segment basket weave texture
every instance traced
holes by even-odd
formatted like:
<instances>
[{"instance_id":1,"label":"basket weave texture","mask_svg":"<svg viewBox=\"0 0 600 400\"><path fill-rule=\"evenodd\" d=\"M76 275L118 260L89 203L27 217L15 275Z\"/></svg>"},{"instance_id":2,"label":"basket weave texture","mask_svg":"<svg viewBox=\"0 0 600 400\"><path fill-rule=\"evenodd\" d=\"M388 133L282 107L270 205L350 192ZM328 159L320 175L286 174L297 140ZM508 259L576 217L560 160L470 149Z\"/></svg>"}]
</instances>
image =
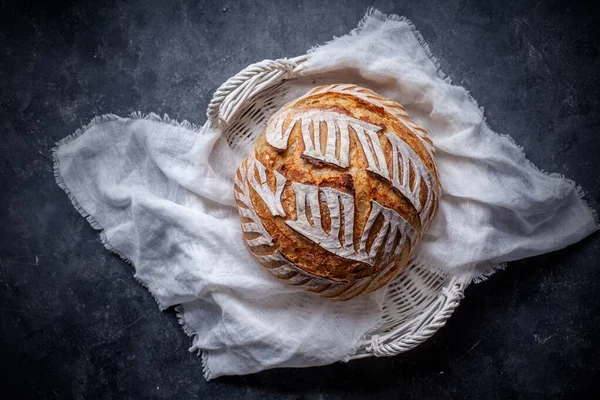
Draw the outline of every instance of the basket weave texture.
<instances>
[{"instance_id":1,"label":"basket weave texture","mask_svg":"<svg viewBox=\"0 0 600 400\"><path fill-rule=\"evenodd\" d=\"M372 356L391 356L411 350L431 337L446 323L464 296L464 292L469 283L467 279L460 279L412 262L409 267L389 284L383 306L383 314L381 323L361 341L355 353L348 359L357 359ZM285 103L282 94L293 79L308 73L306 62L311 55L306 55L290 59L266 60L250 65L228 80L216 90L207 110L208 121L226 137L228 145L234 149L246 149L252 144L270 116Z\"/></svg>"}]
</instances>

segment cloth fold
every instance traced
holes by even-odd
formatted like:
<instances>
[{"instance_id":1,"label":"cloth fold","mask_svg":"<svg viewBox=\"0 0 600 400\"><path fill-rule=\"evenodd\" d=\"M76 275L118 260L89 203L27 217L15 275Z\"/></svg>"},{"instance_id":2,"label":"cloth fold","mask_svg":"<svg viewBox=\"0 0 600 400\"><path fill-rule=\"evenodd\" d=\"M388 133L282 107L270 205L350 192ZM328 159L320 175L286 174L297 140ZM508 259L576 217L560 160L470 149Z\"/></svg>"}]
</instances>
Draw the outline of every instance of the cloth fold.
<instances>
[{"instance_id":1,"label":"cloth fold","mask_svg":"<svg viewBox=\"0 0 600 400\"><path fill-rule=\"evenodd\" d=\"M386 289L345 302L332 302L280 283L257 265L241 239L241 228L233 196L233 172L245 153L228 147L221 131L208 123L201 128L187 122L176 122L165 116L135 114L128 118L111 115L96 118L87 126L58 143L54 153L56 182L67 192L75 207L101 234L103 244L134 264L136 278L149 289L162 310L175 305L185 331L194 337L191 350L202 351L205 378L251 373L274 367L302 367L328 364L348 357L361 340L380 325ZM306 82L357 76L357 82L403 104L411 117L428 131L435 147L443 194L439 212L422 240L415 262L452 274L476 280L486 277L506 262L563 248L599 229L593 211L588 208L575 184L560 175L541 173L509 137L496 134L486 124L483 114L464 88L453 86L443 75L419 34L407 20L370 11L352 33L312 50L302 76L311 79L290 83L289 98L306 89Z\"/></svg>"}]
</instances>

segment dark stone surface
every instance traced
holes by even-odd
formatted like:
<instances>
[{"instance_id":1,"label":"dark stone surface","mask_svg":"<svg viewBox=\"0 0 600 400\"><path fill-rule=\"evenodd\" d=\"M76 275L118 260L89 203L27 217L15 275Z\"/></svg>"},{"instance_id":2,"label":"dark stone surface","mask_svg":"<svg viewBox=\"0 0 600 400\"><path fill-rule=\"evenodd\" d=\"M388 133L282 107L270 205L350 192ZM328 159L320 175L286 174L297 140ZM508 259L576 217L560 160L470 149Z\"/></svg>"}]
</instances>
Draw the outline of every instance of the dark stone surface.
<instances>
[{"instance_id":1,"label":"dark stone surface","mask_svg":"<svg viewBox=\"0 0 600 400\"><path fill-rule=\"evenodd\" d=\"M600 236L596 235L559 252L514 263L483 284L470 286L465 300L448 324L431 341L408 354L388 359L370 359L318 368L268 371L250 376L221 378L207 383L201 376L201 360L187 351L190 341L179 328L173 311L159 312L148 292L132 278L132 268L103 248L95 231L77 213L54 182L50 151L54 143L97 115L111 112L122 115L134 111L167 113L172 117L203 124L206 105L219 84L245 66L260 59L299 55L311 46L349 32L361 18L370 2L270 1L245 2L129 1L53 3L1 2L0 11L0 379L5 390L14 389L25 398L291 398L322 399L366 397L377 398L600 398ZM446 71L457 84L464 85L485 108L491 127L513 136L540 168L565 174L583 185L593 203L600 198L600 110L599 14L581 2L555 1L428 0L413 3L373 1L379 10L405 15L415 23Z\"/></svg>"}]
</instances>

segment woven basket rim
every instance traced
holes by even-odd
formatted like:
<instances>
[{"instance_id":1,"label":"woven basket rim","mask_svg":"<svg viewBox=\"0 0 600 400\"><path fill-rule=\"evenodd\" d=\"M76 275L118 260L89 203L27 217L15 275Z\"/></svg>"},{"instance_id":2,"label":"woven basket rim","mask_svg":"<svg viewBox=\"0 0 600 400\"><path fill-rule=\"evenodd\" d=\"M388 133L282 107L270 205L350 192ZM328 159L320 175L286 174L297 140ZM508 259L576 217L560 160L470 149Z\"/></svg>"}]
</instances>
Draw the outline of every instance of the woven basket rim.
<instances>
[{"instance_id":1,"label":"woven basket rim","mask_svg":"<svg viewBox=\"0 0 600 400\"><path fill-rule=\"evenodd\" d=\"M432 270L423 265L413 263L387 286L382 323L362 339L357 346L355 352L346 359L350 360L373 356L391 356L411 350L431 337L446 323L464 296L464 292L469 284L469 280L450 276L446 273ZM273 60L264 60L250 65L223 83L215 92L207 108L208 122L216 129L223 133L226 127L235 124L243 128L245 121L238 115L241 110L246 110L268 89L287 81L310 73L307 62L310 58L310 54L296 57ZM410 318L406 316L407 310L416 314Z\"/></svg>"}]
</instances>

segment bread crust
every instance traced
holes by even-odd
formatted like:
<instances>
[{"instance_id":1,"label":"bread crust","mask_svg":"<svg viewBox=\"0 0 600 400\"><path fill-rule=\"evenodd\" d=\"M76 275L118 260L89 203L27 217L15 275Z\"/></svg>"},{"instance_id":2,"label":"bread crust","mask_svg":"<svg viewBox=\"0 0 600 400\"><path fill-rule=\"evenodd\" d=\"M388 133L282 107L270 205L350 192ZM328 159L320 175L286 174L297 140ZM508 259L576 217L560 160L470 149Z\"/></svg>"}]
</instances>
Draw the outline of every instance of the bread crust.
<instances>
[{"instance_id":1,"label":"bread crust","mask_svg":"<svg viewBox=\"0 0 600 400\"><path fill-rule=\"evenodd\" d=\"M437 209L441 190L431 142L423 129L410 120L402 106L371 91L354 85L330 85L315 88L302 97L287 104L272 117L254 145L253 152L243 161L236 178L236 196L240 210L251 209L271 240L269 245L253 245L250 241L256 238L257 232L245 232L244 236L252 253L263 257L261 264L271 271L284 265L289 274L273 273L280 279L305 286L306 290L313 291L330 298L346 299L381 288L405 268L423 232L429 225ZM281 265L273 268L273 262L264 260L264 255L281 255ZM246 185L250 205L240 201L241 185ZM242 216L243 225L251 220Z\"/></svg>"}]
</instances>

